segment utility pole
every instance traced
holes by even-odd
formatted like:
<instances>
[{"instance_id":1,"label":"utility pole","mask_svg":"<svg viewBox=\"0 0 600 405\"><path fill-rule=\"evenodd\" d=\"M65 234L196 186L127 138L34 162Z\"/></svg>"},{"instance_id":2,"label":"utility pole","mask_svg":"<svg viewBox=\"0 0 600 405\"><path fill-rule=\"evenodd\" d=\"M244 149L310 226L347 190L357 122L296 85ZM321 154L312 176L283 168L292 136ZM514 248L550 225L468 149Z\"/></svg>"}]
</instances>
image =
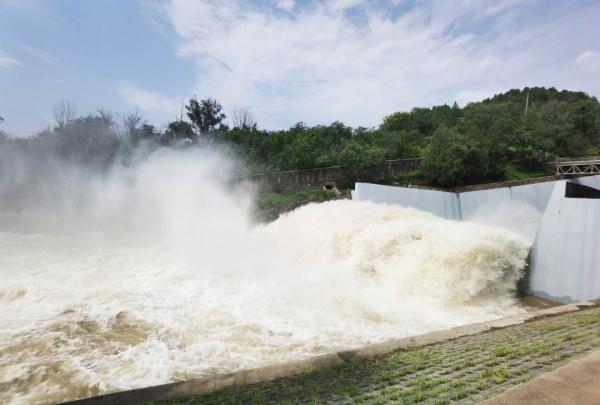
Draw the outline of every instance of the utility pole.
<instances>
[{"instance_id":1,"label":"utility pole","mask_svg":"<svg viewBox=\"0 0 600 405\"><path fill-rule=\"evenodd\" d=\"M524 113L524 118L526 118L528 110L529 96L529 90L526 97L526 103Z\"/></svg>"}]
</instances>

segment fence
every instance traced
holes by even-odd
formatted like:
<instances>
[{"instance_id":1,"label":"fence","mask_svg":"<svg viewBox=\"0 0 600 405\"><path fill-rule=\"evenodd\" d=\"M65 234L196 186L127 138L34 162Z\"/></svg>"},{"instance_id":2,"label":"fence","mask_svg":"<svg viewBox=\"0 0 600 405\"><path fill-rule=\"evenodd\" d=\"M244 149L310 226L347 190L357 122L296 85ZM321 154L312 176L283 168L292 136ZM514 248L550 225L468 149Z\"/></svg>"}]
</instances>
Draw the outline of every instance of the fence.
<instances>
[{"instance_id":1,"label":"fence","mask_svg":"<svg viewBox=\"0 0 600 405\"><path fill-rule=\"evenodd\" d=\"M343 171L340 165L328 167L302 170L260 174L234 178L233 183L249 182L253 184L261 191L297 191L307 189L315 186L332 185L338 184L343 178ZM387 160L383 162L377 167L371 170L382 170L382 174L389 175L411 172L417 170L422 160L421 158L411 158L409 159L403 159Z\"/></svg>"}]
</instances>

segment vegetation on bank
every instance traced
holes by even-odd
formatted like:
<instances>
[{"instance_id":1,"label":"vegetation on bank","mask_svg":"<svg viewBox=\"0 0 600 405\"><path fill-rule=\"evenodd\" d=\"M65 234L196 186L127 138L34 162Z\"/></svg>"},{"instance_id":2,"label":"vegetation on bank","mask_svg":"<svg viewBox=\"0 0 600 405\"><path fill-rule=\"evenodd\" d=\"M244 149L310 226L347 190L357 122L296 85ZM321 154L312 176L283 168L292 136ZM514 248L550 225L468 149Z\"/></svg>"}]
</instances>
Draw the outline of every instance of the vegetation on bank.
<instances>
[{"instance_id":1,"label":"vegetation on bank","mask_svg":"<svg viewBox=\"0 0 600 405\"><path fill-rule=\"evenodd\" d=\"M332 403L381 404L394 403L405 404L420 403L439 404L479 402L562 365L570 360L594 351L600 347L600 309L596 308L539 320L502 329L459 338L432 345L405 351L399 351L365 360L350 361L341 365L316 370L268 382L241 387L229 387L195 397L162 402L168 404L299 404Z\"/></svg>"},{"instance_id":2,"label":"vegetation on bank","mask_svg":"<svg viewBox=\"0 0 600 405\"><path fill-rule=\"evenodd\" d=\"M559 156L595 155L600 153L600 104L597 99L580 92L537 87L512 90L464 107L443 105L390 114L377 128L351 128L340 122L312 127L299 123L286 130L269 131L259 129L253 115L247 110L236 110L228 120L219 103L212 99L199 100L195 97L190 99L185 107L187 115L167 124L161 129L148 124L138 113L123 117L119 126L115 116L104 111L79 118L70 104L64 103L55 110L56 125L30 138L10 139L0 132L0 147L12 146L52 154L74 163L105 167L117 158L126 159L141 145L149 149L163 147L226 149L241 161L244 172L249 174L340 165L349 184L356 179L394 183L407 181L405 177L385 178L374 168L384 159L423 157L422 168L408 181L425 185L448 187L492 181L500 181L544 174L547 162Z\"/></svg>"},{"instance_id":3,"label":"vegetation on bank","mask_svg":"<svg viewBox=\"0 0 600 405\"><path fill-rule=\"evenodd\" d=\"M291 211L302 205L313 202L320 202L342 198L344 198L348 195L348 191L342 192L335 190L327 190L322 187L315 187L310 189L302 191L282 192L268 192L258 193L255 200L254 213L255 219L260 222L268 222L276 219L282 214L286 212Z\"/></svg>"}]
</instances>

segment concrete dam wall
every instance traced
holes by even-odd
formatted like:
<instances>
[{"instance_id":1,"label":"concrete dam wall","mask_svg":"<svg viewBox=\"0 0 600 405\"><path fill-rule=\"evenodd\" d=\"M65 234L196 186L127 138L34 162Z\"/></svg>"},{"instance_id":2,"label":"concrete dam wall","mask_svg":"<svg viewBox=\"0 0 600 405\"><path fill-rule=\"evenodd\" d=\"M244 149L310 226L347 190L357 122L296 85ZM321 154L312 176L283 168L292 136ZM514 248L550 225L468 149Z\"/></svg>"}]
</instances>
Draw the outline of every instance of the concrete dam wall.
<instances>
[{"instance_id":1,"label":"concrete dam wall","mask_svg":"<svg viewBox=\"0 0 600 405\"><path fill-rule=\"evenodd\" d=\"M576 301L600 298L600 176L590 176L567 180L559 180L509 187L463 192L453 192L357 183L352 195L353 200L393 204L419 209L447 219L468 221L501 227L520 234L531 241L530 266L523 283L527 293L565 303Z\"/></svg>"},{"instance_id":2,"label":"concrete dam wall","mask_svg":"<svg viewBox=\"0 0 600 405\"><path fill-rule=\"evenodd\" d=\"M232 179L232 183L250 182L259 190L263 192L271 192L294 191L304 190L315 186L334 185L343 181L344 177L344 173L341 166L332 166L329 167L268 173L237 177ZM419 168L422 158L409 158L405 159L386 160L382 162L374 167L369 169L368 172L376 171L382 174L390 175L413 172Z\"/></svg>"}]
</instances>

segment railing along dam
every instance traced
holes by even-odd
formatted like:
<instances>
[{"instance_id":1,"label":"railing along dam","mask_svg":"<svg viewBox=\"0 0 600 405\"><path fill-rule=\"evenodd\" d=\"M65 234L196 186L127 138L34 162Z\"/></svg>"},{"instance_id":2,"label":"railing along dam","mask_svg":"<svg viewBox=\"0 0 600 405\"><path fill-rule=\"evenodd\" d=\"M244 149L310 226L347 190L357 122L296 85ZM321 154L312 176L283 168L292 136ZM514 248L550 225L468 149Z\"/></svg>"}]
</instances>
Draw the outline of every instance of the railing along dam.
<instances>
[{"instance_id":1,"label":"railing along dam","mask_svg":"<svg viewBox=\"0 0 600 405\"><path fill-rule=\"evenodd\" d=\"M600 174L600 157L597 156L593 157L569 158L558 159L551 164L556 175L587 175Z\"/></svg>"},{"instance_id":2,"label":"railing along dam","mask_svg":"<svg viewBox=\"0 0 600 405\"><path fill-rule=\"evenodd\" d=\"M249 182L255 185L261 191L267 192L274 191L297 191L307 189L314 186L331 185L337 184L344 179L344 169L340 166L332 166L328 167L300 170L258 174L254 175L237 177L232 179L233 183ZM397 159L384 161L367 171L375 171L384 175L391 175L410 172L417 170L422 162L422 158L410 158L406 159ZM360 181L362 179L359 178L354 180Z\"/></svg>"}]
</instances>

